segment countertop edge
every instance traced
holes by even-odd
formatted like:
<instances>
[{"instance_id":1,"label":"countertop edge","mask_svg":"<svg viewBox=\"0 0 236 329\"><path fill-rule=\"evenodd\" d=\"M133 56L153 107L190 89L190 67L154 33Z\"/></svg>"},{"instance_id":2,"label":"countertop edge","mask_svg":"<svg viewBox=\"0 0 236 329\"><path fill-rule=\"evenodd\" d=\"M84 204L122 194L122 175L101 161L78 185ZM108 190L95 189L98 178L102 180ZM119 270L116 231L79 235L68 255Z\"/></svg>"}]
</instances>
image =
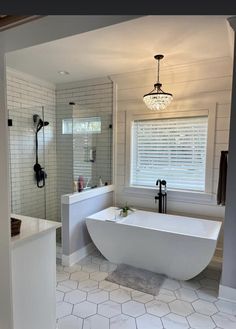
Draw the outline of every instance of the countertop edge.
<instances>
[{"instance_id":1,"label":"countertop edge","mask_svg":"<svg viewBox=\"0 0 236 329\"><path fill-rule=\"evenodd\" d=\"M37 238L48 233L49 232L55 230L63 225L60 222L52 221L47 220L43 219L26 216L15 214L11 214L11 217L22 220L21 233L18 235L11 237L11 247L14 248L21 244ZM48 226L37 230L31 227L33 223L35 226L48 224ZM27 233L27 226L29 227Z\"/></svg>"}]
</instances>

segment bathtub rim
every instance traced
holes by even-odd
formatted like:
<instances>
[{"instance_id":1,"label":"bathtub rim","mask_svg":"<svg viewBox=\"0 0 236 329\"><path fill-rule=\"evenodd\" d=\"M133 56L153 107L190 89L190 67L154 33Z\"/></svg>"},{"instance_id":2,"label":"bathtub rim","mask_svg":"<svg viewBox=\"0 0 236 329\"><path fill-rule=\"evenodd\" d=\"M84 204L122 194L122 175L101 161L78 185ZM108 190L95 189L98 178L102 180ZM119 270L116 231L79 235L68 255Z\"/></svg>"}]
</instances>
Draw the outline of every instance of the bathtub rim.
<instances>
[{"instance_id":1,"label":"bathtub rim","mask_svg":"<svg viewBox=\"0 0 236 329\"><path fill-rule=\"evenodd\" d=\"M102 210L85 218L85 222L90 221L104 222L114 224L118 224L133 227L138 227L138 228L147 230L152 231L157 231L170 234L181 236L185 236L193 238L208 240L216 241L217 243L222 227L222 222L216 220L202 219L192 217L182 216L170 214L161 214L164 215L169 215L175 217L182 217L189 218L192 220L203 221L214 222L214 223L216 227L216 232L214 232L213 236L204 236L202 235L182 233L177 231L173 231L158 228L141 226L136 224L126 223L125 221L129 215L127 217L123 217L119 216L120 217L115 220L110 220L99 218L93 218L96 214L108 209L112 208L116 208L117 210L120 208L113 207L109 207L107 208ZM149 213L155 213L155 212L138 209L135 209L135 211L143 211Z\"/></svg>"}]
</instances>

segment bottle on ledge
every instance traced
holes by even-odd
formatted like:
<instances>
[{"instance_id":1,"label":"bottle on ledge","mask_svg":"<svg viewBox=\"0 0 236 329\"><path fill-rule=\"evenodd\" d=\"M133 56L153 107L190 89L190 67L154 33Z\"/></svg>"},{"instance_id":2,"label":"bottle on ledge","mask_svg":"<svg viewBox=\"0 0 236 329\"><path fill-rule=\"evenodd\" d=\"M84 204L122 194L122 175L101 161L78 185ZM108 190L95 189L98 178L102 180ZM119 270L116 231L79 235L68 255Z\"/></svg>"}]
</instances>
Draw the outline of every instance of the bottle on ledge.
<instances>
[{"instance_id":1,"label":"bottle on ledge","mask_svg":"<svg viewBox=\"0 0 236 329\"><path fill-rule=\"evenodd\" d=\"M104 185L103 184L101 176L99 178L99 185L100 187Z\"/></svg>"},{"instance_id":2,"label":"bottle on ledge","mask_svg":"<svg viewBox=\"0 0 236 329\"><path fill-rule=\"evenodd\" d=\"M81 174L78 178L78 192L82 192L84 188L84 179L82 175Z\"/></svg>"}]
</instances>

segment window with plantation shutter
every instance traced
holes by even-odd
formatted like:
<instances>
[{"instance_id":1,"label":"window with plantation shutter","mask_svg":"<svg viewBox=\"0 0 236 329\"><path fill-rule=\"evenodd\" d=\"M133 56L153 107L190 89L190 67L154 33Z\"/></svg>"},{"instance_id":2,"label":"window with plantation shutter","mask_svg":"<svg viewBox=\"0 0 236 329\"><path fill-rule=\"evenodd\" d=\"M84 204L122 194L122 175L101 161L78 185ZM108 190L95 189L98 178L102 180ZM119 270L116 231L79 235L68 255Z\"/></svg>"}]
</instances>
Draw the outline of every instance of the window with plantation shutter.
<instances>
[{"instance_id":1,"label":"window with plantation shutter","mask_svg":"<svg viewBox=\"0 0 236 329\"><path fill-rule=\"evenodd\" d=\"M166 179L168 188L175 189L197 191L205 191L206 156L208 128L208 116L194 117L184 117L161 119L134 120L132 124L132 141L131 164L130 183L134 186L154 187L157 179Z\"/></svg>"}]
</instances>

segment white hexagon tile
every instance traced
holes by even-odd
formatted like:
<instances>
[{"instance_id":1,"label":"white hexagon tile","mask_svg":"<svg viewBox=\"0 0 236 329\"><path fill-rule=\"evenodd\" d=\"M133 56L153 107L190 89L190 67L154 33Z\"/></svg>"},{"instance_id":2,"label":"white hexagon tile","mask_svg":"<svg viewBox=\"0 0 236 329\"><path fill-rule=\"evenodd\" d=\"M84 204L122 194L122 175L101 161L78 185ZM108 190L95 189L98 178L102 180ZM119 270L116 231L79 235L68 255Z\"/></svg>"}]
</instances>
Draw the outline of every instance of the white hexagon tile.
<instances>
[{"instance_id":1,"label":"white hexagon tile","mask_svg":"<svg viewBox=\"0 0 236 329\"><path fill-rule=\"evenodd\" d=\"M209 267L192 280L186 281L180 281L168 278L164 279L156 296L132 289L105 280L109 273L116 269L116 264L109 263L97 250L95 252L71 267L64 267L58 263L57 268L57 329L64 329L236 329L236 304L218 299L218 290L220 275L220 269Z\"/></svg>"},{"instance_id":2,"label":"white hexagon tile","mask_svg":"<svg viewBox=\"0 0 236 329\"><path fill-rule=\"evenodd\" d=\"M112 318L113 317L121 314L122 313L121 308L121 304L108 300L98 305L98 314L102 315L108 318Z\"/></svg>"},{"instance_id":3,"label":"white hexagon tile","mask_svg":"<svg viewBox=\"0 0 236 329\"><path fill-rule=\"evenodd\" d=\"M86 301L83 302L74 306L73 313L75 315L81 318L86 318L97 313L97 306L93 303Z\"/></svg>"}]
</instances>

